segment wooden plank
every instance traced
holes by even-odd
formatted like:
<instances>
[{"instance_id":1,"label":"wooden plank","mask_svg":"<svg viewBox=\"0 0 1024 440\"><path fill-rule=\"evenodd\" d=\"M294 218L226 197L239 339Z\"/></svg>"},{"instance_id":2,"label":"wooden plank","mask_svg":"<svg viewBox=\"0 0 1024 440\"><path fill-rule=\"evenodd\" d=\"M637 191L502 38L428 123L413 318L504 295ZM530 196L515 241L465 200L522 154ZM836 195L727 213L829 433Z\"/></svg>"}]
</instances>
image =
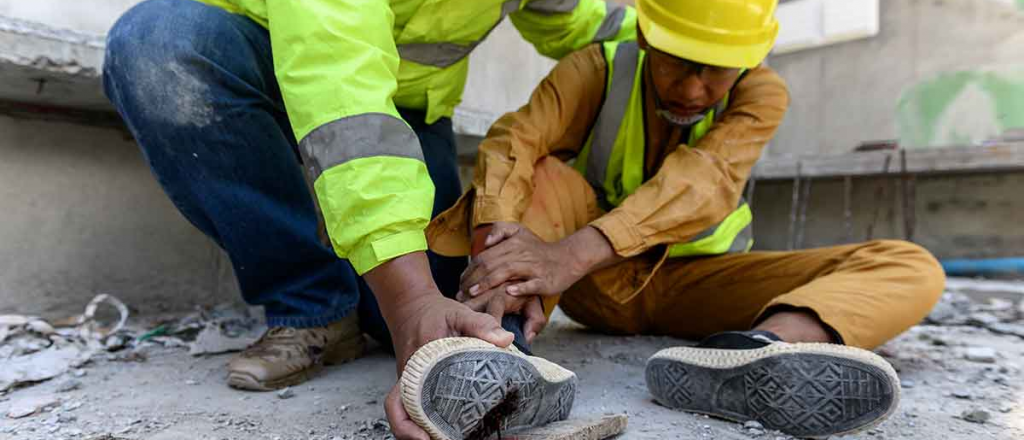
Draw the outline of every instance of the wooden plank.
<instances>
[{"instance_id":1,"label":"wooden plank","mask_svg":"<svg viewBox=\"0 0 1024 440\"><path fill-rule=\"evenodd\" d=\"M1015 171L1024 170L1024 142L1009 142L985 146L906 150L907 172L913 174L977 172L986 171ZM800 162L801 176L813 178L851 176L900 175L899 167L890 167L889 173L881 173L886 156L892 156L892 160L899 159L899 151L873 151L831 155L823 155L777 158L768 157L759 161L752 172L757 180L790 179L796 175L797 162Z\"/></svg>"},{"instance_id":2,"label":"wooden plank","mask_svg":"<svg viewBox=\"0 0 1024 440\"><path fill-rule=\"evenodd\" d=\"M505 437L505 440L602 440L610 438L624 432L628 424L628 417L624 415L614 415L595 418L571 419L531 429L519 434Z\"/></svg>"}]
</instances>

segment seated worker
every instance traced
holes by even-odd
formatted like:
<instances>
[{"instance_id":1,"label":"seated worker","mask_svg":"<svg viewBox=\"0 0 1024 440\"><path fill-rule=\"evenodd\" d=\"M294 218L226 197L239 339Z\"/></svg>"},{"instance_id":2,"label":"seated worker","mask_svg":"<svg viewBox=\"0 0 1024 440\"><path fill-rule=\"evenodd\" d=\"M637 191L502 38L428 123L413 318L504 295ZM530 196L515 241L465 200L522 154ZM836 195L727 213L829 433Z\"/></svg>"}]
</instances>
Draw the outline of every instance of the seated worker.
<instances>
[{"instance_id":1,"label":"seated worker","mask_svg":"<svg viewBox=\"0 0 1024 440\"><path fill-rule=\"evenodd\" d=\"M526 337L531 340L545 323L539 309L549 315L557 303L570 318L600 332L628 335L663 335L703 341L696 347L667 348L647 362L646 383L657 401L666 406L742 422L752 420L794 436L821 438L863 430L884 420L897 407L901 389L893 367L869 351L911 327L927 314L943 291L944 273L930 252L905 241L879 241L791 252L752 252L751 210L741 195L752 168L783 119L789 100L784 80L762 63L777 37L776 0L637 0L639 41L592 45L561 60L523 108L499 118L480 145L473 186L455 206L434 219L426 233L432 250L444 255L475 254L461 281L461 297L476 311L526 314ZM489 411L514 397L520 408L534 404L542 422L568 414L561 398L576 387L575 377L550 363L463 339L438 342L414 355L403 381L409 415L437 438L453 438L441 407L461 398ZM455 380L509 384L485 402ZM481 362L520 364L497 379ZM529 425L539 417L517 413L507 419L506 428ZM467 432L475 427L450 424Z\"/></svg>"}]
</instances>

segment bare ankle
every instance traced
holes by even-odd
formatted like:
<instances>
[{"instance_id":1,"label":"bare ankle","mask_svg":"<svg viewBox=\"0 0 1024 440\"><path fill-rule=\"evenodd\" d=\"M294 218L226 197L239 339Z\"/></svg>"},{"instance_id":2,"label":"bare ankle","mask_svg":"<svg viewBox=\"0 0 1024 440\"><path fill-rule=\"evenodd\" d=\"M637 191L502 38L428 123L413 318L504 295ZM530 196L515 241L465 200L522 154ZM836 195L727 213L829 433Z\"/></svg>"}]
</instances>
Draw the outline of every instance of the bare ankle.
<instances>
[{"instance_id":1,"label":"bare ankle","mask_svg":"<svg viewBox=\"0 0 1024 440\"><path fill-rule=\"evenodd\" d=\"M780 337L783 341L792 343L801 342L811 342L838 343L832 332L814 313L807 311L794 310L792 311L781 311L774 313L759 323L753 330L770 331Z\"/></svg>"}]
</instances>

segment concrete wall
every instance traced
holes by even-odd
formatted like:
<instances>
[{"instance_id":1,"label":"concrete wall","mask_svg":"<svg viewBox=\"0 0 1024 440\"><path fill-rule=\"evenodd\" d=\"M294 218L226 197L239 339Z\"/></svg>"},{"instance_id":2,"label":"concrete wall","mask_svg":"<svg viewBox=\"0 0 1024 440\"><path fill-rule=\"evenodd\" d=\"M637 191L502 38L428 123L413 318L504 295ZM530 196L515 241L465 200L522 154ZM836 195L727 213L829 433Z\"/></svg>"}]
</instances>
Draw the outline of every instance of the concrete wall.
<instances>
[{"instance_id":1,"label":"concrete wall","mask_svg":"<svg viewBox=\"0 0 1024 440\"><path fill-rule=\"evenodd\" d=\"M0 15L43 23L53 27L70 29L97 34L104 34L124 11L142 0L2 0L0 4Z\"/></svg>"},{"instance_id":2,"label":"concrete wall","mask_svg":"<svg viewBox=\"0 0 1024 440\"><path fill-rule=\"evenodd\" d=\"M916 194L910 197L916 217L913 240L942 258L986 258L1020 256L1024 247L1024 227L1020 227L1020 219L1024 218L1024 198L1019 196L1024 184L1024 173L999 173L995 174L919 177L911 187L916 187ZM868 229L873 228L872 238L905 238L903 183L898 179L858 178L853 180L850 217L851 233L847 235L844 207L844 184L842 179L812 180L807 206L802 248L808 248L862 241L868 238ZM792 199L792 183L787 181L757 182L753 208L754 214L755 250L784 250L789 248Z\"/></svg>"},{"instance_id":3,"label":"concrete wall","mask_svg":"<svg viewBox=\"0 0 1024 440\"><path fill-rule=\"evenodd\" d=\"M37 313L55 316L79 313L87 301L100 292L118 296L137 311L150 312L187 309L204 304L214 304L237 298L235 283L230 274L230 265L218 249L180 216L159 188L133 142L121 131L50 122L17 120L0 116L0 255L0 313Z\"/></svg>"},{"instance_id":4,"label":"concrete wall","mask_svg":"<svg viewBox=\"0 0 1024 440\"><path fill-rule=\"evenodd\" d=\"M1005 0L882 0L881 5L881 32L878 37L811 50L771 57L769 62L788 82L792 97L791 108L768 153L773 155L847 152L865 140L899 139L897 107L904 92L945 72L958 72L986 66L1019 65L1024 62L1024 10Z\"/></svg>"}]
</instances>

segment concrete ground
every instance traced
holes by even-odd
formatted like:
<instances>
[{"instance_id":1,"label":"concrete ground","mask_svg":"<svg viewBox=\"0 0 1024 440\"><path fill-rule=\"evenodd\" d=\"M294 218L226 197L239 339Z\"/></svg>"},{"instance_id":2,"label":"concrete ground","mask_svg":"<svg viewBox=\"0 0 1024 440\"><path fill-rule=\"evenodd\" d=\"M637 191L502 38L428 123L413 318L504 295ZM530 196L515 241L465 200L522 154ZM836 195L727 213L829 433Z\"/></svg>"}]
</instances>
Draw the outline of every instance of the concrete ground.
<instances>
[{"instance_id":1,"label":"concrete ground","mask_svg":"<svg viewBox=\"0 0 1024 440\"><path fill-rule=\"evenodd\" d=\"M383 397L395 380L393 359L378 348L356 362L328 368L310 382L292 389L293 396L284 400L276 393L239 392L226 387L224 367L231 355L192 357L182 348L151 346L134 355L125 351L99 355L74 374L0 394L0 439L126 439L169 440L176 439L315 440L389 438L382 408ZM1024 439L1024 342L1021 337L996 335L985 329L958 324L948 306L939 320L947 325L920 325L878 350L899 370L904 386L902 403L894 416L878 427L847 439ZM630 425L621 439L788 439L783 434L747 429L729 422L669 410L654 403L644 384L645 359L659 349L686 342L664 337L615 337L593 334L559 313L535 344L535 352L576 372L581 380L573 415L577 417L627 413ZM2 416L23 402L37 400L52 401L50 408L30 417L15 419ZM974 361L965 359L966 350L979 347L993 349L995 358ZM986 414L991 418L983 423L967 421Z\"/></svg>"}]
</instances>

